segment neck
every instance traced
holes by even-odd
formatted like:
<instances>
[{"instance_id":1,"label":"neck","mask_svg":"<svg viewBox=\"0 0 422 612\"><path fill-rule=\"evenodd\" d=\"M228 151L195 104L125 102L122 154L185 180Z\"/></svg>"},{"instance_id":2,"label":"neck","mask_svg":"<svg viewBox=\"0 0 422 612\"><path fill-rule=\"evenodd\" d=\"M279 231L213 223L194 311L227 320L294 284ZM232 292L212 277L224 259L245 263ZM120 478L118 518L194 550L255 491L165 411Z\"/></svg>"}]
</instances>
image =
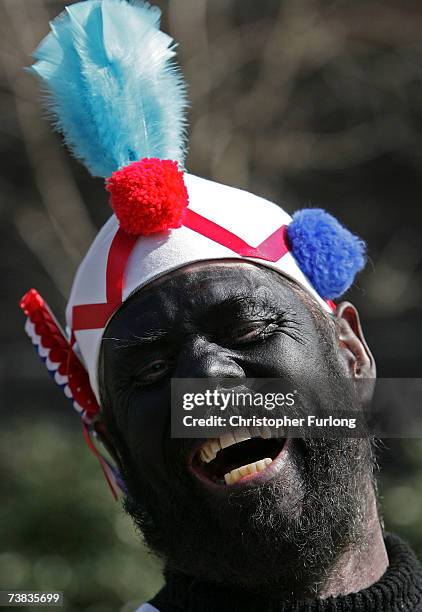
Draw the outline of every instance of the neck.
<instances>
[{"instance_id":1,"label":"neck","mask_svg":"<svg viewBox=\"0 0 422 612\"><path fill-rule=\"evenodd\" d=\"M367 518L363 532L363 536L360 541L351 546L340 556L329 570L325 579L317 588L317 596L322 599L355 593L369 587L380 579L387 569L389 562L378 514L375 494L371 486L368 502Z\"/></svg>"},{"instance_id":2,"label":"neck","mask_svg":"<svg viewBox=\"0 0 422 612\"><path fill-rule=\"evenodd\" d=\"M300 599L288 599L249 592L244 588L205 582L176 572L166 572L166 584L151 602L159 612L216 612L231 612L236 609L245 612L315 612L343 612L350 609L359 612L420 612L422 599L422 567L409 547L397 537L389 535L385 539L389 562L385 572L374 584L362 589L358 586L371 582L378 572L372 570L365 554L352 556L348 560L344 559L342 568L338 569L336 581L331 577L331 590L326 583L326 598L317 596ZM354 583L359 592L351 592L350 572L358 563L357 559L362 559L372 578L366 580L362 578ZM372 555L372 550L371 556L379 571L383 564ZM349 593L345 595L329 596L328 591L332 593L339 591ZM380 546L378 556L383 560L385 548ZM361 577L364 569L359 567L358 572Z\"/></svg>"},{"instance_id":3,"label":"neck","mask_svg":"<svg viewBox=\"0 0 422 612\"><path fill-rule=\"evenodd\" d=\"M171 571L166 571L166 585L151 602L159 612L216 612L231 612L235 609L244 612L317 612L343 612L348 609L358 612L420 612L422 599L422 567L408 546L397 537L389 535L385 539L389 562L387 567L384 547L373 541L378 551L371 549L372 544L368 544L368 554L356 553L343 561L342 566L337 568L337 579L333 573L324 585L325 597L319 596L289 599L250 592L246 588L210 583ZM369 573L365 580L363 567L359 567L357 559L361 559ZM352 568L356 568L360 578L353 582L351 578ZM386 572L377 581L376 576L384 565ZM330 593L348 593L330 597ZM366 589L359 586L371 583ZM375 572L371 565L378 566ZM370 556L371 563L367 562ZM333 586L329 588L330 581ZM358 590L352 592L351 588Z\"/></svg>"}]
</instances>

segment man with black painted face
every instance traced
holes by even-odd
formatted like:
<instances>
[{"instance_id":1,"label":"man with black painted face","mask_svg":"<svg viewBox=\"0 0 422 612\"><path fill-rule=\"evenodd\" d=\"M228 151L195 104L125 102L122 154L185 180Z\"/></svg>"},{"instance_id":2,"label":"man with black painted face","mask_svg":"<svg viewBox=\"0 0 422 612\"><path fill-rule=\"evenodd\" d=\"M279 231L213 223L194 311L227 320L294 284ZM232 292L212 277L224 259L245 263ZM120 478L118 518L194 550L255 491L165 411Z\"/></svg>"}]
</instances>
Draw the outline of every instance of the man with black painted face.
<instances>
[{"instance_id":1,"label":"man with black painted face","mask_svg":"<svg viewBox=\"0 0 422 612\"><path fill-rule=\"evenodd\" d=\"M405 545L392 535L384 539L378 515L373 474L373 455L367 439L319 440L284 440L276 461L264 470L228 486L207 482L192 468L193 458L202 449L193 441L171 439L169 432L170 377L231 377L292 378L299 381L310 369L341 376L369 378L375 376L375 362L365 342L356 309L347 301L338 305L334 316L321 312L297 285L273 272L251 263L206 262L185 267L161 278L131 297L109 323L103 338L100 379L104 418L128 491L125 506L153 550L159 553L166 563L166 586L150 604L160 610L359 610L420 609L409 605L420 587L417 562ZM394 593L403 570L415 572L404 580L398 592Z\"/></svg>"},{"instance_id":2,"label":"man with black painted face","mask_svg":"<svg viewBox=\"0 0 422 612\"><path fill-rule=\"evenodd\" d=\"M373 475L374 461L369 439L272 439L263 431L209 440L176 439L170 436L170 386L172 378L278 379L300 384L316 372L328 390L330 381L373 379L376 365L364 339L357 312L350 303L332 303L346 292L365 263L365 244L322 209L301 210L291 216L279 206L253 194L197 177L184 171L186 94L182 78L173 63L173 39L159 31L159 12L141 1L88 0L70 5L37 50L33 70L51 97L49 108L69 147L93 175L104 177L114 213L99 232L76 274L66 311L67 332L63 333L40 295L32 289L20 303L28 318L26 330L52 374L81 416L86 440L97 433L115 460L115 467L95 450L112 490L123 489L124 505L152 549L165 561L165 587L141 612L234 611L422 611L422 570L410 549L396 537L384 536L378 515ZM344 392L345 407L356 409L353 398ZM325 402L314 388L315 404Z\"/></svg>"}]
</instances>

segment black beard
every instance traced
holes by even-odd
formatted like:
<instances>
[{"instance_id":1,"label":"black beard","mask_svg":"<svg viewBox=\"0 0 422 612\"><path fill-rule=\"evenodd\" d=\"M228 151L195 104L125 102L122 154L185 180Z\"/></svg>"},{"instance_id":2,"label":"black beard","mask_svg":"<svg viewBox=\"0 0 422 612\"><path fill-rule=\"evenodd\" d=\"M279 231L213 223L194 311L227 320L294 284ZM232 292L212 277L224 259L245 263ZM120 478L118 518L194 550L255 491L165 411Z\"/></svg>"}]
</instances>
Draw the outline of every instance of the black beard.
<instances>
[{"instance_id":1,"label":"black beard","mask_svg":"<svg viewBox=\"0 0 422 612\"><path fill-rule=\"evenodd\" d=\"M206 497L187 474L175 475L174 485L158 495L156 490L134 470L127 470L124 476L129 493L124 505L151 549L165 560L168 568L204 580L242 586L251 590L292 597L308 593L313 594L331 566L345 549L362 541L366 515L366 501L372 482L371 478L373 462L370 441L362 439L320 440L292 440L292 468L282 484L277 479L255 488L231 494L228 500Z\"/></svg>"}]
</instances>

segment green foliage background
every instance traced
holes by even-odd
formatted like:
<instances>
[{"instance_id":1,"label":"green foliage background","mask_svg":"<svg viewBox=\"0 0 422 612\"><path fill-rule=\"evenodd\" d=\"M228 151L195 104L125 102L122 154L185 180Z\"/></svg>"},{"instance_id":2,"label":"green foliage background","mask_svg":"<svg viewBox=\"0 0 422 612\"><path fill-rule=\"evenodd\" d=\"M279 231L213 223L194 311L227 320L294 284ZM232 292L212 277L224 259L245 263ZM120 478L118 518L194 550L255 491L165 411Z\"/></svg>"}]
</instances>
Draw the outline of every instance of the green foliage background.
<instances>
[{"instance_id":1,"label":"green foliage background","mask_svg":"<svg viewBox=\"0 0 422 612\"><path fill-rule=\"evenodd\" d=\"M148 553L119 504L114 501L97 462L86 446L81 432L50 419L29 421L13 420L4 426L0 434L0 488L2 502L0 506L0 590L16 589L31 590L63 590L66 602L63 610L69 611L104 612L131 611L157 591L161 583L159 562Z\"/></svg>"}]
</instances>

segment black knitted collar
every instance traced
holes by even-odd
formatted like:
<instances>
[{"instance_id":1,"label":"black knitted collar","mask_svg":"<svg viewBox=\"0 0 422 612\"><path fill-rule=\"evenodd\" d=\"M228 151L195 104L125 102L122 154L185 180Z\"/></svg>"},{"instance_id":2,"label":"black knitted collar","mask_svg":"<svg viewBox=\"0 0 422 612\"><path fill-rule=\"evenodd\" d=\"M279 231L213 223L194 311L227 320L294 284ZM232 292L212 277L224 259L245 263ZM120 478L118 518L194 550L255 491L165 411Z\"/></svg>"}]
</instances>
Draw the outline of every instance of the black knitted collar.
<instances>
[{"instance_id":1,"label":"black knitted collar","mask_svg":"<svg viewBox=\"0 0 422 612\"><path fill-rule=\"evenodd\" d=\"M422 567L409 547L397 536L387 534L385 541L390 564L387 570L380 580L367 589L354 594L321 600L314 600L290 603L268 599L240 590L236 590L196 581L185 576L167 573L165 586L151 602L160 612L368 612L422 612Z\"/></svg>"}]
</instances>

